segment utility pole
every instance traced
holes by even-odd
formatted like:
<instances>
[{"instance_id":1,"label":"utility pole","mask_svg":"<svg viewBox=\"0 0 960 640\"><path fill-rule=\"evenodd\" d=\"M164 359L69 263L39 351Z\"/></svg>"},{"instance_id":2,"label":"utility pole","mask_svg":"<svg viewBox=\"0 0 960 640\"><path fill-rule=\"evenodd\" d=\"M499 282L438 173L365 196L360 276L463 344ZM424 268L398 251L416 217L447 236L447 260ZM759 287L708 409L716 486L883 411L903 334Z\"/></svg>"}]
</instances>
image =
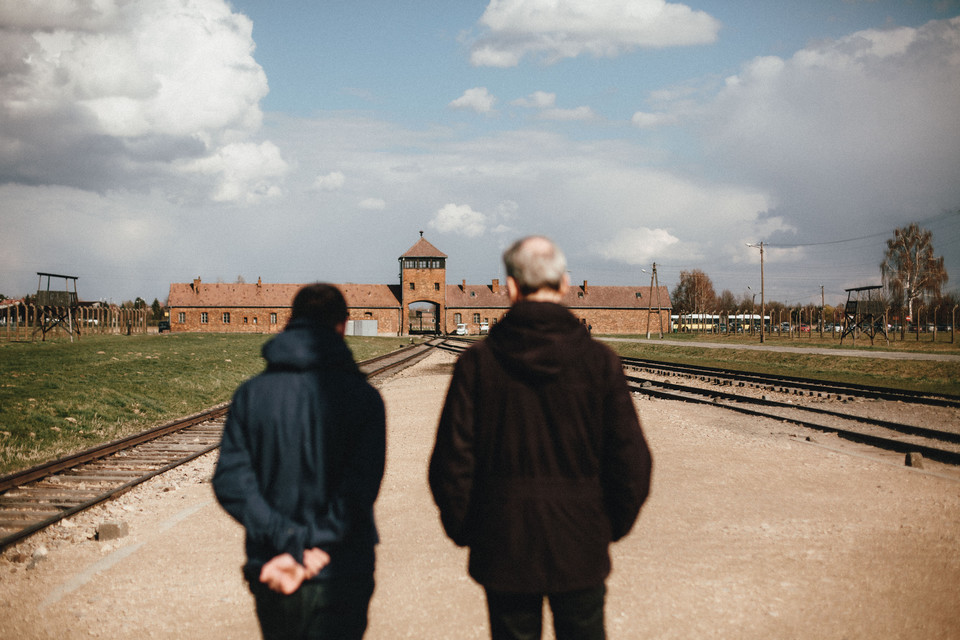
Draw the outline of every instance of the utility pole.
<instances>
[{"instance_id":1,"label":"utility pole","mask_svg":"<svg viewBox=\"0 0 960 640\"><path fill-rule=\"evenodd\" d=\"M823 339L824 321L825 304L824 291L824 287L825 286L821 285L821 309L819 327L820 338Z\"/></svg>"},{"instance_id":2,"label":"utility pole","mask_svg":"<svg viewBox=\"0 0 960 640\"><path fill-rule=\"evenodd\" d=\"M659 286L657 274L656 264L655 261L652 266L650 290L652 293L656 282L656 288L657 308L659 331L659 338L663 339L662 316L660 302ZM648 306L646 334L646 338L650 339L650 309Z\"/></svg>"},{"instance_id":3,"label":"utility pole","mask_svg":"<svg viewBox=\"0 0 960 640\"><path fill-rule=\"evenodd\" d=\"M764 251L763 242L761 241L758 245L746 243L748 247L759 247L760 251L761 279L761 323L760 342L765 343L765 313L764 268Z\"/></svg>"}]
</instances>

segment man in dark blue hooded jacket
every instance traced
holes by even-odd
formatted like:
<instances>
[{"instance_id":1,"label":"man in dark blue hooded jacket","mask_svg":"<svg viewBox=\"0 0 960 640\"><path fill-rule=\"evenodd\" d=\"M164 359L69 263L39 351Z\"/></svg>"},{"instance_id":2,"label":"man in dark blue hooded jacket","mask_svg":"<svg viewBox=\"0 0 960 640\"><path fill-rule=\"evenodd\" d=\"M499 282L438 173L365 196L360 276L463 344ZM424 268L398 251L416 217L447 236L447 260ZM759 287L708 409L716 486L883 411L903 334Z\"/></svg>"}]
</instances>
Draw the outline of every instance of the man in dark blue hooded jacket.
<instances>
[{"instance_id":1,"label":"man in dark blue hooded jacket","mask_svg":"<svg viewBox=\"0 0 960 640\"><path fill-rule=\"evenodd\" d=\"M385 414L382 398L359 371L343 338L348 312L342 293L332 285L318 283L302 288L295 297L290 320L284 331L262 348L267 370L240 386L234 395L224 432L213 483L216 496L227 512L245 527L247 560L243 571L254 597L264 638L361 638L366 630L368 605L374 589L375 545L379 542L372 509L383 477L385 456Z\"/></svg>"}]
</instances>

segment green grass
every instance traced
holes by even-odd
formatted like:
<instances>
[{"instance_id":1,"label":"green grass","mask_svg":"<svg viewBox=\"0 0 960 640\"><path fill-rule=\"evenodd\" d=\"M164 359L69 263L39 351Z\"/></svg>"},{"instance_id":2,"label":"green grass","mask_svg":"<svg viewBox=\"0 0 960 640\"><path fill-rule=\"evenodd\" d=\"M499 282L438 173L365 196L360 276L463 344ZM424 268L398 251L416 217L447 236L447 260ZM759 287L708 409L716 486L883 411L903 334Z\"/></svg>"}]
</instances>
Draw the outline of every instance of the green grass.
<instances>
[{"instance_id":1,"label":"green grass","mask_svg":"<svg viewBox=\"0 0 960 640\"><path fill-rule=\"evenodd\" d=\"M264 368L260 350L270 335L200 334L155 334L132 336L86 336L78 341L58 340L0 343L0 474L24 468L133 433L228 401L239 384ZM408 338L348 337L347 341L357 360L365 360L411 343Z\"/></svg>"}]
</instances>

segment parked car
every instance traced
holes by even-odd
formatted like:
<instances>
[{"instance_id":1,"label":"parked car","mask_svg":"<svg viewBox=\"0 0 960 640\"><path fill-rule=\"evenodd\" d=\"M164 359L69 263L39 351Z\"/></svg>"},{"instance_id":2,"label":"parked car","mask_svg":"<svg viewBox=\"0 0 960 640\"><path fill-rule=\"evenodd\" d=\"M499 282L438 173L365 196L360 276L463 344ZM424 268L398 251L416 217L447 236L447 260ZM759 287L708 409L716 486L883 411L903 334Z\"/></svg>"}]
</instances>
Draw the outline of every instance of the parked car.
<instances>
[{"instance_id":1,"label":"parked car","mask_svg":"<svg viewBox=\"0 0 960 640\"><path fill-rule=\"evenodd\" d=\"M162 333L165 331L170 331L171 329L169 321L163 320L158 322L158 333Z\"/></svg>"},{"instance_id":2,"label":"parked car","mask_svg":"<svg viewBox=\"0 0 960 640\"><path fill-rule=\"evenodd\" d=\"M489 326L487 322L481 322L479 330L479 334L487 334L489 331Z\"/></svg>"},{"instance_id":3,"label":"parked car","mask_svg":"<svg viewBox=\"0 0 960 640\"><path fill-rule=\"evenodd\" d=\"M455 335L467 335L468 333L467 329L466 324L462 323L456 324Z\"/></svg>"}]
</instances>

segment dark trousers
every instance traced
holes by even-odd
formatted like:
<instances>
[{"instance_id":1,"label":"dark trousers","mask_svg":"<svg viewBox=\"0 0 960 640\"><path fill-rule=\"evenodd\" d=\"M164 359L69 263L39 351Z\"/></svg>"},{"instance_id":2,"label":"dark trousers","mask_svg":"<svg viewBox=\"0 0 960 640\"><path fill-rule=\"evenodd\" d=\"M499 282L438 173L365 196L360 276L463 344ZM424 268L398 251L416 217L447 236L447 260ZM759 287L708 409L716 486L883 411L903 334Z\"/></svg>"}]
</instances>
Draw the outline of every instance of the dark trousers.
<instances>
[{"instance_id":1,"label":"dark trousers","mask_svg":"<svg viewBox=\"0 0 960 640\"><path fill-rule=\"evenodd\" d=\"M287 596L271 591L262 583L251 581L249 585L254 597L262 634L265 640L359 640L363 637L367 624L368 606L374 590L374 580L372 575L362 575L336 578L322 581L306 582L293 594Z\"/></svg>"},{"instance_id":2,"label":"dark trousers","mask_svg":"<svg viewBox=\"0 0 960 640\"><path fill-rule=\"evenodd\" d=\"M486 591L492 640L540 640L542 633L542 612L544 596L549 601L557 640L605 640L604 615L605 585L571 592L540 594L526 594Z\"/></svg>"}]
</instances>

